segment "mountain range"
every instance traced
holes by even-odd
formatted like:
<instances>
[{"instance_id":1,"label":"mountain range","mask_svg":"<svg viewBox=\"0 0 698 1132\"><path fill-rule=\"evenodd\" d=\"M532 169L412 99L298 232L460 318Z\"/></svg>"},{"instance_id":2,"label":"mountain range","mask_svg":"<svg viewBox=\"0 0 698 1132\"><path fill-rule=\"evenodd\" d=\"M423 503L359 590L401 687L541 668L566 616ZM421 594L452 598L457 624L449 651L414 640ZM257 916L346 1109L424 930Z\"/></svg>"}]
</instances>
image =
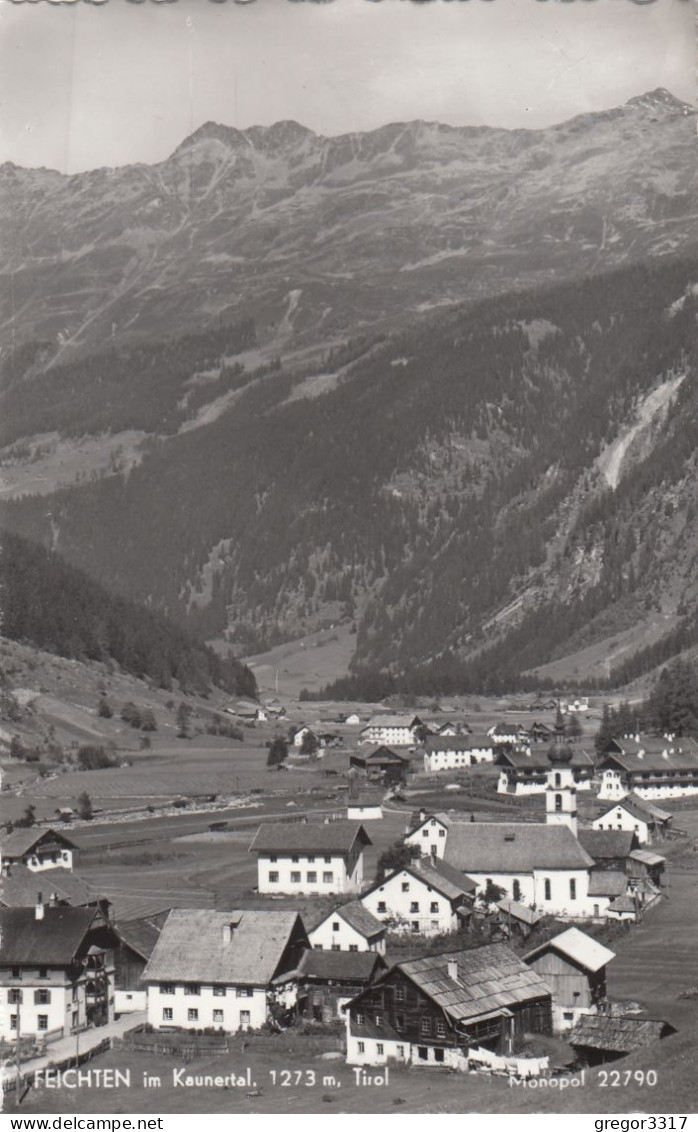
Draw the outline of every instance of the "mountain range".
<instances>
[{"instance_id":1,"label":"mountain range","mask_svg":"<svg viewBox=\"0 0 698 1132\"><path fill-rule=\"evenodd\" d=\"M223 638L244 654L331 625L357 630L354 673L417 674L417 683L497 688L518 680L630 678L692 643L698 606L696 338L698 271L696 262L695 113L664 90L537 132L456 128L421 122L387 126L370 134L324 139L293 123L240 131L209 123L160 164L65 176L49 171L0 167L0 233L8 253L2 272L5 350L0 358L2 525L52 549L111 589L181 619L202 638Z\"/></svg>"}]
</instances>

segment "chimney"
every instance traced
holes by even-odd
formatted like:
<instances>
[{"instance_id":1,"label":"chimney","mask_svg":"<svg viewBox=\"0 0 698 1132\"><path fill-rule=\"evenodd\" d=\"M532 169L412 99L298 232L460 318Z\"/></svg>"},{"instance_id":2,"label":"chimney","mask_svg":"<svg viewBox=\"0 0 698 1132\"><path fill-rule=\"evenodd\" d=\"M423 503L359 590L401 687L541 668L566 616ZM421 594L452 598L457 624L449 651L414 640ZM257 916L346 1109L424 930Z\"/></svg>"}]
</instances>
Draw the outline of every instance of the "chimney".
<instances>
[{"instance_id":1,"label":"chimney","mask_svg":"<svg viewBox=\"0 0 698 1132\"><path fill-rule=\"evenodd\" d=\"M44 919L44 910L43 897L41 892L37 892L37 898L35 908L35 920L40 921Z\"/></svg>"},{"instance_id":2,"label":"chimney","mask_svg":"<svg viewBox=\"0 0 698 1132\"><path fill-rule=\"evenodd\" d=\"M458 965L456 959L447 959L447 972L449 980L460 985L460 982L458 976Z\"/></svg>"},{"instance_id":3,"label":"chimney","mask_svg":"<svg viewBox=\"0 0 698 1132\"><path fill-rule=\"evenodd\" d=\"M223 926L223 944L228 945L232 942L233 928L233 924L228 923Z\"/></svg>"},{"instance_id":4,"label":"chimney","mask_svg":"<svg viewBox=\"0 0 698 1132\"><path fill-rule=\"evenodd\" d=\"M427 814L426 810L422 808L419 811L419 818L420 822L424 822L426 820Z\"/></svg>"},{"instance_id":5,"label":"chimney","mask_svg":"<svg viewBox=\"0 0 698 1132\"><path fill-rule=\"evenodd\" d=\"M49 901L49 906L53 907L57 906L58 902L58 895L55 891L50 894Z\"/></svg>"}]
</instances>

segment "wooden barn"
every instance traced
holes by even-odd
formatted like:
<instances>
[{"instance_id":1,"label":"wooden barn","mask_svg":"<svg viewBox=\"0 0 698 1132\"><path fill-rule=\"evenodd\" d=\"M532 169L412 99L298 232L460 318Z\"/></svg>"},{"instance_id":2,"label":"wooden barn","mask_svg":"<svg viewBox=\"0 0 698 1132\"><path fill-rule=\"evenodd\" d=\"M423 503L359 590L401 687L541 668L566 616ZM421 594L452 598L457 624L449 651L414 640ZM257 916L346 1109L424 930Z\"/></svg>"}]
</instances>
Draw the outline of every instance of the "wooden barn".
<instances>
[{"instance_id":1,"label":"wooden barn","mask_svg":"<svg viewBox=\"0 0 698 1132\"><path fill-rule=\"evenodd\" d=\"M599 1015L582 1017L566 1039L584 1063L591 1066L606 1062L618 1060L637 1049L649 1047L656 1042L676 1032L675 1028L665 1021L644 1018Z\"/></svg>"},{"instance_id":2,"label":"wooden barn","mask_svg":"<svg viewBox=\"0 0 698 1132\"><path fill-rule=\"evenodd\" d=\"M575 927L572 927L542 944L524 956L524 961L536 971L552 990L553 998L553 1023L556 1031L570 1030L582 1016L596 1013L599 1007L606 999L606 965L615 958L615 953Z\"/></svg>"},{"instance_id":3,"label":"wooden barn","mask_svg":"<svg viewBox=\"0 0 698 1132\"><path fill-rule=\"evenodd\" d=\"M371 951L342 951L308 950L302 956L297 969L298 991L298 1013L319 1022L330 1022L343 1017L342 1007L376 980L387 968L385 961L378 953Z\"/></svg>"}]
</instances>

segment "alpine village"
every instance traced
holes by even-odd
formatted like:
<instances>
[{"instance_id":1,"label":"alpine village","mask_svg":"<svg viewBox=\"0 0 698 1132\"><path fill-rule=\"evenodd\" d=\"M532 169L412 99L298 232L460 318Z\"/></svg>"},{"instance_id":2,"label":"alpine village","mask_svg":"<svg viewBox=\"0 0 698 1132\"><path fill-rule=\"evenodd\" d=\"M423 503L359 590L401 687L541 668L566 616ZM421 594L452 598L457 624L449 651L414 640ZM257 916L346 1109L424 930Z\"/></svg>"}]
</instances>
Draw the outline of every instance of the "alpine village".
<instances>
[{"instance_id":1,"label":"alpine village","mask_svg":"<svg viewBox=\"0 0 698 1132\"><path fill-rule=\"evenodd\" d=\"M541 131L463 130L415 121L352 137L350 150L293 122L241 131L208 122L162 163L67 176L47 170L0 166L0 216L13 218L9 251L31 267L17 272L12 347L0 355L2 497L0 688L0 1070L8 1111L73 1111L77 1081L84 1111L266 1112L287 1084L289 1111L425 1112L616 1111L602 1087L624 1079L623 1104L672 1112L691 1094L698 1034L698 435L695 111L663 89ZM461 280L442 248L464 230L481 233L480 267ZM436 228L402 204L422 183L443 196ZM368 185L390 197L374 228L352 229ZM261 253L279 210L283 269ZM559 171L543 199L533 171L554 152ZM507 221L488 209L499 179L511 186ZM489 184L476 216L461 184ZM225 274L234 260L242 282L234 294ZM80 307L83 285L101 306Z\"/></svg>"}]
</instances>

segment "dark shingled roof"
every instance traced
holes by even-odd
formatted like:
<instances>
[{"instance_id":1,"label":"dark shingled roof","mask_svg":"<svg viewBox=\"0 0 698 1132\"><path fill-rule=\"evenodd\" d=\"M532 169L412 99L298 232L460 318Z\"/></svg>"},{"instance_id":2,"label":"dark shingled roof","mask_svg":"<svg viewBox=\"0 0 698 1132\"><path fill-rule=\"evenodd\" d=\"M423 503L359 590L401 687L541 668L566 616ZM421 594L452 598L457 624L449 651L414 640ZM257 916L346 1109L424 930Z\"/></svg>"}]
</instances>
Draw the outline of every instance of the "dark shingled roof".
<instances>
[{"instance_id":1,"label":"dark shingled roof","mask_svg":"<svg viewBox=\"0 0 698 1132\"><path fill-rule=\"evenodd\" d=\"M275 973L299 918L296 911L257 910L245 911L215 911L207 909L173 909L169 914L142 976L142 982L190 982L261 986L268 985ZM233 928L230 940L224 939L227 926Z\"/></svg>"},{"instance_id":2,"label":"dark shingled roof","mask_svg":"<svg viewBox=\"0 0 698 1132\"><path fill-rule=\"evenodd\" d=\"M367 939L385 932L385 925L372 914L359 900L354 900L335 909L331 916L340 916L348 924Z\"/></svg>"},{"instance_id":3,"label":"dark shingled roof","mask_svg":"<svg viewBox=\"0 0 698 1132\"><path fill-rule=\"evenodd\" d=\"M484 734L464 734L457 736L436 736L428 737L424 744L425 753L444 751L492 750L496 742L491 736Z\"/></svg>"},{"instance_id":4,"label":"dark shingled roof","mask_svg":"<svg viewBox=\"0 0 698 1132\"><path fill-rule=\"evenodd\" d=\"M672 815L633 792L627 795L602 811L600 817L609 814L619 806L626 810L630 815L646 822L661 821L667 821L671 820Z\"/></svg>"},{"instance_id":5,"label":"dark shingled roof","mask_svg":"<svg viewBox=\"0 0 698 1132\"><path fill-rule=\"evenodd\" d=\"M63 834L54 829L20 828L8 834L0 840L0 856L4 858L18 858L25 855L50 835L52 839L58 840L64 848L76 850L77 846Z\"/></svg>"},{"instance_id":6,"label":"dark shingled roof","mask_svg":"<svg viewBox=\"0 0 698 1132\"><path fill-rule=\"evenodd\" d=\"M278 824L267 823L260 825L248 851L258 853L279 853L287 856L295 852L325 854L349 854L358 837L364 846L372 843L361 823L346 821L336 821L323 824L316 823Z\"/></svg>"},{"instance_id":7,"label":"dark shingled roof","mask_svg":"<svg viewBox=\"0 0 698 1132\"><path fill-rule=\"evenodd\" d=\"M120 940L133 951L145 959L149 959L162 931L162 923L158 924L155 918L143 917L124 921L115 926L115 931Z\"/></svg>"},{"instance_id":8,"label":"dark shingled roof","mask_svg":"<svg viewBox=\"0 0 698 1132\"><path fill-rule=\"evenodd\" d=\"M635 841L635 835L632 831L612 830L578 829L578 841L594 860L607 860L628 857L632 849Z\"/></svg>"},{"instance_id":9,"label":"dark shingled roof","mask_svg":"<svg viewBox=\"0 0 698 1132\"><path fill-rule=\"evenodd\" d=\"M45 907L43 919L37 921L34 908L0 908L0 936L2 943L0 962L3 966L33 966L62 967L71 963L81 947L86 936L96 918L101 925L105 921L95 908Z\"/></svg>"},{"instance_id":10,"label":"dark shingled roof","mask_svg":"<svg viewBox=\"0 0 698 1132\"><path fill-rule=\"evenodd\" d=\"M98 903L99 897L86 881L70 870L60 867L38 871L33 871L21 863L14 863L8 873L0 876L0 905L8 907L20 907L35 906L40 894L45 904L49 904L52 893L57 895L59 902L74 906L81 906Z\"/></svg>"},{"instance_id":11,"label":"dark shingled roof","mask_svg":"<svg viewBox=\"0 0 698 1132\"><path fill-rule=\"evenodd\" d=\"M544 917L543 913L512 899L504 898L497 903L497 907L504 915L512 917L530 926L533 926Z\"/></svg>"},{"instance_id":12,"label":"dark shingled roof","mask_svg":"<svg viewBox=\"0 0 698 1132\"><path fill-rule=\"evenodd\" d=\"M585 869L592 865L592 859L567 826L532 823L503 823L455 822L449 826L444 857L447 863L467 873L510 873L519 874L538 869Z\"/></svg>"},{"instance_id":13,"label":"dark shingled roof","mask_svg":"<svg viewBox=\"0 0 698 1132\"><path fill-rule=\"evenodd\" d=\"M617 897L626 893L628 885L628 878L626 874L620 871L599 869L591 872L589 881L588 892L589 897L600 896Z\"/></svg>"},{"instance_id":14,"label":"dark shingled roof","mask_svg":"<svg viewBox=\"0 0 698 1132\"><path fill-rule=\"evenodd\" d=\"M669 1023L659 1020L628 1017L611 1017L600 1015L587 1015L580 1018L566 1039L572 1047L583 1047L613 1052L628 1053L636 1049L648 1046L676 1031Z\"/></svg>"},{"instance_id":15,"label":"dark shingled roof","mask_svg":"<svg viewBox=\"0 0 698 1132\"><path fill-rule=\"evenodd\" d=\"M442 859L423 858L413 861L407 870L422 878L437 891L451 899L456 899L475 892L477 888L477 883L465 874Z\"/></svg>"},{"instance_id":16,"label":"dark shingled roof","mask_svg":"<svg viewBox=\"0 0 698 1132\"><path fill-rule=\"evenodd\" d=\"M313 949L304 952L298 966L298 975L301 980L305 978L320 981L348 981L360 984L367 984L388 966L379 954L370 951L356 952Z\"/></svg>"},{"instance_id":17,"label":"dark shingled roof","mask_svg":"<svg viewBox=\"0 0 698 1132\"><path fill-rule=\"evenodd\" d=\"M498 1012L529 1000L543 997L550 998L551 992L545 981L504 944L493 944L468 950L429 956L398 964L398 968L455 1021L474 1021L480 1016ZM448 973L448 962L455 962L457 967L455 980Z\"/></svg>"}]
</instances>

